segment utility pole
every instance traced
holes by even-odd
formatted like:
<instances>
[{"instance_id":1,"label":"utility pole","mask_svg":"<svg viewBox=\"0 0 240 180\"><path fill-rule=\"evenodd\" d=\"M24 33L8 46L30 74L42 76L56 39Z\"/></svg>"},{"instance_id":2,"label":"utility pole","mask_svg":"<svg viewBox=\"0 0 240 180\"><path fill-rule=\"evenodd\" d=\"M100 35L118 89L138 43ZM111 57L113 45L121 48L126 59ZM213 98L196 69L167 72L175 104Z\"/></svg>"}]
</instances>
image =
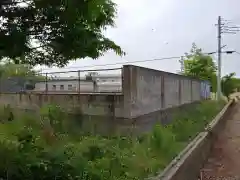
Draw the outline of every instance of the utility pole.
<instances>
[{"instance_id":1,"label":"utility pole","mask_svg":"<svg viewBox=\"0 0 240 180\"><path fill-rule=\"evenodd\" d=\"M221 45L221 36L222 30L221 25L222 27L222 20L220 15L218 18L218 25L217 23L218 31L218 69L217 84L217 100L220 100L221 98L221 48L222 50Z\"/></svg>"},{"instance_id":2,"label":"utility pole","mask_svg":"<svg viewBox=\"0 0 240 180\"><path fill-rule=\"evenodd\" d=\"M184 57L182 55L181 58L179 62L180 62L180 69L181 73L184 73Z\"/></svg>"},{"instance_id":3,"label":"utility pole","mask_svg":"<svg viewBox=\"0 0 240 180\"><path fill-rule=\"evenodd\" d=\"M220 15L218 18L217 28L218 30L218 63L218 68L217 85L217 100L220 100L221 98L222 93L221 86L221 76L222 60L221 56L222 52L222 48L226 46L221 47L222 39L222 34L236 34L239 30L240 32L240 27L233 25L231 25L231 22L224 20L223 19Z\"/></svg>"}]
</instances>

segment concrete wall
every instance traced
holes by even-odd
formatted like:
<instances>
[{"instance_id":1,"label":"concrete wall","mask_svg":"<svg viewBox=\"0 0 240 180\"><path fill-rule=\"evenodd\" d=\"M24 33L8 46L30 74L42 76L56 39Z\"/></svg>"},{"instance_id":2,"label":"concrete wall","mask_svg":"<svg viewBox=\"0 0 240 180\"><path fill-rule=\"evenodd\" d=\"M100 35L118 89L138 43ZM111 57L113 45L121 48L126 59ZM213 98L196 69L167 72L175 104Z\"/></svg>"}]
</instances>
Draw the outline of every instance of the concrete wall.
<instances>
[{"instance_id":1,"label":"concrete wall","mask_svg":"<svg viewBox=\"0 0 240 180\"><path fill-rule=\"evenodd\" d=\"M19 114L17 113L27 112L32 113L37 116L36 119L39 120L39 116L41 111L42 111L42 107L46 107L51 104L60 106L64 110L65 118L68 123L66 124L71 124L71 131L75 130L81 132L81 131L85 132L98 133L103 135L107 135L115 133L120 129L121 129L121 123L115 122L115 119L121 120L122 114L123 99L123 95L119 94L65 94L40 94L36 93L32 94L20 94L11 93L7 94L0 94L0 106L9 105L13 110L14 115L16 118ZM123 130L119 130L125 134ZM94 131L91 130L94 126Z\"/></svg>"},{"instance_id":2,"label":"concrete wall","mask_svg":"<svg viewBox=\"0 0 240 180\"><path fill-rule=\"evenodd\" d=\"M125 109L125 116L129 118L134 118L159 111L161 111L194 102L199 101L205 97L201 97L201 85L202 81L179 75L156 70L136 66L128 65L123 67L123 89Z\"/></svg>"},{"instance_id":3,"label":"concrete wall","mask_svg":"<svg viewBox=\"0 0 240 180\"><path fill-rule=\"evenodd\" d=\"M66 92L60 92L56 93L52 92L47 94L43 93L17 94L0 94L0 105L10 104L13 108L24 109L29 109L38 112L40 108L48 104L56 104L62 107L66 112L77 111L81 113L86 121L95 120L103 126L103 130L108 131L104 126L112 130L116 128L122 131L129 131L128 127L135 127L134 131L138 133L149 131L158 122L165 124L171 123L173 114L181 109L186 110L189 108L194 108L193 103L208 97L203 97L202 92L204 88L201 81L170 73L129 65L123 67L123 74L122 84L123 86L122 93L87 93L83 94L75 93L70 94Z\"/></svg>"},{"instance_id":4,"label":"concrete wall","mask_svg":"<svg viewBox=\"0 0 240 180\"><path fill-rule=\"evenodd\" d=\"M97 133L109 135L109 134L118 133L126 135L127 134L139 134L151 131L152 127L157 123L167 124L170 123L174 114L180 111L188 111L188 108L194 108L194 104L188 104L171 108L140 116L133 118L128 118L124 117L124 96L121 94L75 94L66 94L68 93L60 94L41 94L37 93L33 94L20 94L11 93L7 94L0 94L0 107L9 104L13 110L14 113L23 112L32 112L38 116L42 109L42 107L46 107L48 105L57 105L64 109L67 115L68 113L70 117L65 119L68 121L72 121L79 122L76 124L81 124L79 127L78 125L74 128L83 129L85 132L91 129L89 127L93 125L96 126L95 132ZM16 113L15 116L19 116ZM77 117L75 115L81 115Z\"/></svg>"},{"instance_id":5,"label":"concrete wall","mask_svg":"<svg viewBox=\"0 0 240 180\"><path fill-rule=\"evenodd\" d=\"M0 94L0 105L4 105L9 104L14 108L23 109L30 109L35 111L39 111L41 107L51 104L55 104L61 106L65 111L70 113L74 110L78 109L82 114L89 115L110 116L114 116L118 117L121 116L122 102L122 95L110 94L53 94L18 94L11 93L7 94Z\"/></svg>"},{"instance_id":6,"label":"concrete wall","mask_svg":"<svg viewBox=\"0 0 240 180\"><path fill-rule=\"evenodd\" d=\"M97 82L96 85L96 92L122 92L122 83L120 82Z\"/></svg>"}]
</instances>

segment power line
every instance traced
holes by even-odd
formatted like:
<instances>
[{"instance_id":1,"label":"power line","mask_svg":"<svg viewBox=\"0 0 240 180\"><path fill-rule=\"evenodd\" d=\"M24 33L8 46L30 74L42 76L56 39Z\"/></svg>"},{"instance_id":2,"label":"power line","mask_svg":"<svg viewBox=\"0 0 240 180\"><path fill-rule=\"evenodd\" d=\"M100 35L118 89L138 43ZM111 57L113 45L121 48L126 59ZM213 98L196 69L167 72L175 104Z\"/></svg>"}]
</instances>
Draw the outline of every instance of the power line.
<instances>
[{"instance_id":1,"label":"power line","mask_svg":"<svg viewBox=\"0 0 240 180\"><path fill-rule=\"evenodd\" d=\"M174 56L172 57L158 58L145 60L133 61L129 61L114 63L104 64L96 65L82 66L78 66L74 67L64 68L64 70L72 69L75 69L90 68L97 67L107 66L118 65L122 65L134 63L148 62L161 61L165 60L180 59L181 69L184 70L181 68L185 68L183 66L183 60L184 62L183 58L188 56ZM201 54L209 55L217 53L217 51L214 52L204 53ZM41 69L41 71L43 71L52 70L49 68L47 69ZM233 52L235 52L240 55L240 53L235 51ZM78 72L75 70L75 71L73 70L73 72ZM89 71L91 70L87 70L85 71ZM224 45L222 48L225 47ZM68 71L71 72L72 72L72 71ZM92 69L91 71L93 71Z\"/></svg>"},{"instance_id":2,"label":"power line","mask_svg":"<svg viewBox=\"0 0 240 180\"><path fill-rule=\"evenodd\" d=\"M86 68L99 67L103 66L118 65L122 65L132 63L148 62L157 61L169 60L174 59L178 59L182 57L185 57L183 56L177 56L175 57L169 57L161 58L151 59L145 60L133 61L129 61L114 63L106 64L96 65L84 66L80 66L74 67L64 68L64 70L69 69L77 69ZM49 68L47 69L43 69L40 71L51 70L50 68Z\"/></svg>"},{"instance_id":3,"label":"power line","mask_svg":"<svg viewBox=\"0 0 240 180\"><path fill-rule=\"evenodd\" d=\"M86 70L79 70L65 71L52 72L44 73L45 74L49 74L47 75L51 74L62 73L67 73L82 72L90 72L88 71L94 72L109 71L117 70L121 70L123 68L110 68L106 69L103 69L89 70L84 69Z\"/></svg>"},{"instance_id":4,"label":"power line","mask_svg":"<svg viewBox=\"0 0 240 180\"><path fill-rule=\"evenodd\" d=\"M234 52L237 53L239 56L240 54L240 52L236 51Z\"/></svg>"},{"instance_id":5,"label":"power line","mask_svg":"<svg viewBox=\"0 0 240 180\"><path fill-rule=\"evenodd\" d=\"M74 67L64 68L64 70L69 69L78 69L85 68L100 67L104 66L119 65L123 65L131 63L137 63L146 62L161 61L165 60L178 59L182 59L188 56L184 55L186 56L176 56L170 57L158 58L145 60L131 61L120 62L116 63L104 64L96 65L82 66L78 66ZM210 55L215 53L217 52L210 52L208 53L201 53L205 55ZM46 68L48 69L41 69L41 71L51 70L51 68Z\"/></svg>"}]
</instances>

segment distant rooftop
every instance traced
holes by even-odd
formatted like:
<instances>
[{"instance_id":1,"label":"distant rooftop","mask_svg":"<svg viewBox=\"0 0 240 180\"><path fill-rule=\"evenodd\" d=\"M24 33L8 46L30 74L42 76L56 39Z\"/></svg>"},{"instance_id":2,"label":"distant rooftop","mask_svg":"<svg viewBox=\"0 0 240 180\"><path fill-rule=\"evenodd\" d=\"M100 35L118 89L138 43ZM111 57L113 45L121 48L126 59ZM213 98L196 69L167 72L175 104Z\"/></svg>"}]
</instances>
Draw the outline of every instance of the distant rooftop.
<instances>
[{"instance_id":1,"label":"distant rooftop","mask_svg":"<svg viewBox=\"0 0 240 180\"><path fill-rule=\"evenodd\" d=\"M121 77L121 74L99 74L96 76L93 77L99 77L100 78L102 77L107 78L117 78Z\"/></svg>"},{"instance_id":2,"label":"distant rooftop","mask_svg":"<svg viewBox=\"0 0 240 180\"><path fill-rule=\"evenodd\" d=\"M47 80L47 82L51 82L62 81L79 81L79 79L76 77L65 77L63 78L52 78ZM92 82L92 80L88 80L84 78L80 78L80 82L81 81L88 82ZM38 80L40 81L36 81L39 82L45 82L45 80Z\"/></svg>"}]
</instances>

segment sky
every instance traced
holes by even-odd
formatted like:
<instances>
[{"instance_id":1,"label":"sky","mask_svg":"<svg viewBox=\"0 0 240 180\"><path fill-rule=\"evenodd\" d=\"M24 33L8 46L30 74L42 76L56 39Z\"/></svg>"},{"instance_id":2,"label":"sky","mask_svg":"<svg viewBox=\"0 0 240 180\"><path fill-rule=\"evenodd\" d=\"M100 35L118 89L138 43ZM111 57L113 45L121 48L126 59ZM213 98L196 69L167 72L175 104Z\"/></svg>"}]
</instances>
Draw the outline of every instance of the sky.
<instances>
[{"instance_id":1,"label":"sky","mask_svg":"<svg viewBox=\"0 0 240 180\"><path fill-rule=\"evenodd\" d=\"M217 29L216 25L218 16L222 16L224 19L229 20L235 25L240 25L240 0L150 0L114 0L117 4L118 15L115 21L116 25L114 28L108 28L105 34L119 45L126 52L126 56L120 57L113 52L108 52L103 56L95 60L88 58L70 62L68 66L63 69L53 68L51 70L42 66L43 72L92 69L113 68L119 68L123 64L111 65L103 65L106 64L125 63L132 64L175 73L180 71L180 64L178 59L156 61L136 63L131 63L131 61L138 61L162 58L176 56L181 56L190 51L193 41L205 52L217 51ZM222 54L222 75L232 72L236 72L237 77L240 77L240 54ZM223 34L223 45L227 45L224 50L234 50L240 52L240 32L235 35ZM213 55L215 61L217 56Z\"/></svg>"}]
</instances>

